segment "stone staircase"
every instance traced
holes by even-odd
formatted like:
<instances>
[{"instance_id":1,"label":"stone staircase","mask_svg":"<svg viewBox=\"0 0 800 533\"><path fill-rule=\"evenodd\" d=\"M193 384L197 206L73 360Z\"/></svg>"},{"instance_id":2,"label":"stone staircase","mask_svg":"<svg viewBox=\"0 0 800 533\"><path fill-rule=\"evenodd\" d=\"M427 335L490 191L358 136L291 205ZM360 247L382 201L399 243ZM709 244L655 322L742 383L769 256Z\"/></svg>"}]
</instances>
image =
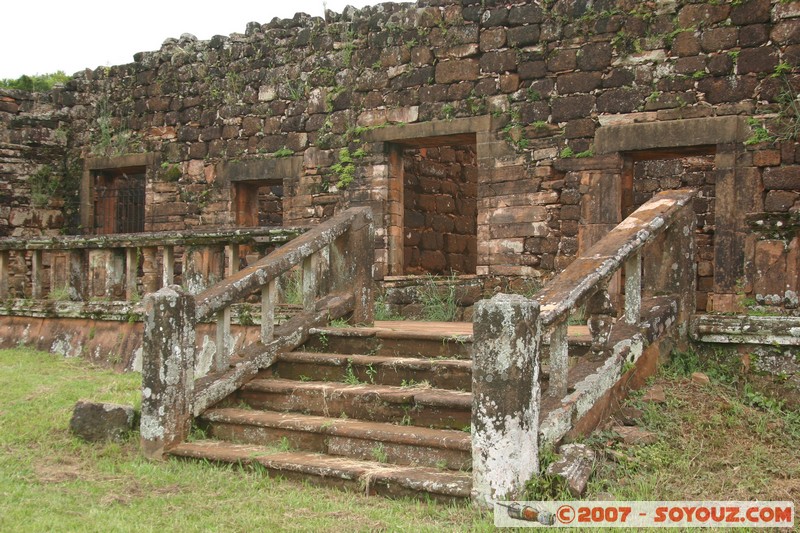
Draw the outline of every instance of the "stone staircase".
<instances>
[{"instance_id":1,"label":"stone staircase","mask_svg":"<svg viewBox=\"0 0 800 533\"><path fill-rule=\"evenodd\" d=\"M308 342L297 351L282 354L277 361L219 404L204 412L196 421L208 438L182 443L170 451L171 455L246 465L259 464L272 474L290 478L313 479L314 483L351 489L370 495L402 496L423 494L440 501L469 499L471 486L471 443L470 439L471 397L471 335L453 335L446 327L427 324L424 332L393 331L381 328L322 328L314 330Z\"/></svg>"},{"instance_id":2,"label":"stone staircase","mask_svg":"<svg viewBox=\"0 0 800 533\"><path fill-rule=\"evenodd\" d=\"M440 501L469 500L471 485L472 325L467 323L376 322L375 327L317 328L299 350L281 354L275 363L224 400L203 413L195 422L206 438L182 443L169 452L173 456L252 466L258 463L271 474L288 478L313 480L317 484L348 489L369 495L400 496L424 496ZM570 328L570 352L575 365L586 352L589 340L583 327ZM542 369L543 391L547 391L547 367Z\"/></svg>"},{"instance_id":3,"label":"stone staircase","mask_svg":"<svg viewBox=\"0 0 800 533\"><path fill-rule=\"evenodd\" d=\"M468 499L488 509L493 501L523 496L526 482L537 474L540 448L591 431L632 387L640 386L672 349L684 345L695 292L693 190L659 192L530 298L502 293L476 303L473 323L375 323L373 327L338 328L321 327L350 314L354 323L372 324L371 242L375 241L368 209L352 208L309 231L263 259L197 296L171 286L146 297L143 348L142 450L148 457L174 456L248 465L288 478L312 479L319 483L387 496L421 495L443 501ZM247 299L255 291L261 291L261 321L258 341L243 344L236 354L229 353L230 305ZM276 327L274 323L276 278L302 264L303 311ZM212 373L195 378L197 325L211 319L217 322L217 349ZM583 306L586 326L570 326L571 313ZM202 440L187 439L192 421L206 432ZM610 289L619 271L624 271L624 294ZM625 297L615 307L612 295Z\"/></svg>"}]
</instances>

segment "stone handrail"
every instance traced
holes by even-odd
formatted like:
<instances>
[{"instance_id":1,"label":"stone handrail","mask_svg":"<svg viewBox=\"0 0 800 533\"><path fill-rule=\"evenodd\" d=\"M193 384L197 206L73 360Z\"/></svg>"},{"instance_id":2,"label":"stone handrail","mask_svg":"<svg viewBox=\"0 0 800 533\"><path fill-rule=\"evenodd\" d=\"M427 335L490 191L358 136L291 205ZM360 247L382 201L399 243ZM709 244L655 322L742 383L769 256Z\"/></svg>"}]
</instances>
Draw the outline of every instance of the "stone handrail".
<instances>
[{"instance_id":1,"label":"stone handrail","mask_svg":"<svg viewBox=\"0 0 800 533\"><path fill-rule=\"evenodd\" d=\"M644 204L547 284L536 296L543 328L552 328L550 339L550 377L548 395L562 398L567 392L568 359L567 354L567 325L570 312L586 303L586 315L608 316L609 303L605 286L616 272L624 267L625 277L624 310L623 319L627 324L637 324L640 318L642 291L642 248L669 228L676 216L695 197L696 189L662 191ZM603 337L603 332L608 330L608 321L601 318L588 321L593 337ZM595 339L595 344L602 344L604 339ZM664 292L670 292L667 286ZM650 284L651 291L655 285Z\"/></svg>"},{"instance_id":2,"label":"stone handrail","mask_svg":"<svg viewBox=\"0 0 800 533\"><path fill-rule=\"evenodd\" d=\"M274 361L278 353L291 350L305 342L311 329L352 312L353 323L371 324L373 320L372 279L374 232L370 208L362 207L350 209L317 226L262 259L195 296L176 286L166 287L144 299L145 324L143 346L141 438L144 454L159 459L168 448L181 442L187 437L192 418L232 393ZM261 326L258 340L240 349L235 358L231 355L230 306L247 298L256 291L261 291ZM297 267L302 274L303 311L278 327L273 326L277 279ZM216 316L217 327L215 362L209 375L196 377L196 323Z\"/></svg>"},{"instance_id":3,"label":"stone handrail","mask_svg":"<svg viewBox=\"0 0 800 533\"><path fill-rule=\"evenodd\" d=\"M57 250L148 247L153 246L191 246L235 243L239 244L266 243L282 243L308 230L310 227L269 227L205 230L196 230L129 233L99 235L51 236L40 236L27 238L11 237L0 238L0 250Z\"/></svg>"},{"instance_id":4,"label":"stone handrail","mask_svg":"<svg viewBox=\"0 0 800 533\"><path fill-rule=\"evenodd\" d=\"M489 507L493 501L520 499L527 481L539 471L538 461L541 393L539 378L542 340L546 331L550 329L550 373L547 394L558 401L568 396L568 359L567 324L571 311L585 304L594 349L602 353L615 319L607 286L617 271L625 270L625 305L622 321L635 327L640 325L643 288L646 296L675 295L678 301L677 324L685 326L694 307L695 274L694 251L694 214L690 206L696 190L683 189L658 193L612 230L553 279L532 300L519 295L502 294L477 303L474 316L473 395L472 419L473 501ZM646 245L648 254L641 253Z\"/></svg>"},{"instance_id":5,"label":"stone handrail","mask_svg":"<svg viewBox=\"0 0 800 533\"><path fill-rule=\"evenodd\" d=\"M34 300L47 297L46 286L50 287L50 296L58 289L66 289L66 298L73 301L84 301L96 297L112 300L135 300L140 294L138 272L141 260L146 274L141 280L142 293L149 293L174 282L175 248L184 247L184 278L184 284L193 286L195 290L201 289L209 282L203 268L195 268L195 260L186 250L197 249L225 248L230 272L238 271L240 247L269 244L283 244L307 231L307 227L264 227L260 228L165 232L151 232L89 236L64 236L21 238L0 238L0 299L5 300L11 295L10 279L13 274L10 261L13 253L18 255L30 254L30 272L15 273L24 277L20 296L28 296ZM51 281L45 284L43 253L66 255L62 273L57 271L53 260L50 267ZM162 256L162 272L155 272L156 256L160 248ZM102 277L101 288L92 280ZM58 277L62 279L63 287L56 287ZM17 261L17 265L26 265L24 261Z\"/></svg>"}]
</instances>

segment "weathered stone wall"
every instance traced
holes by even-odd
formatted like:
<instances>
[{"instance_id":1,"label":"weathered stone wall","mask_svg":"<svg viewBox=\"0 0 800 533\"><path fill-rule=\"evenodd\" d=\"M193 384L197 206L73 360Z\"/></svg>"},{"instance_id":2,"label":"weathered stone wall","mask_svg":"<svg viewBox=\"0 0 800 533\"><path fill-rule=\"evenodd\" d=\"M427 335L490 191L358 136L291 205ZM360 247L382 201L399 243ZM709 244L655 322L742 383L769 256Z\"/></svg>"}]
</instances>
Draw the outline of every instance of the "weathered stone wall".
<instances>
[{"instance_id":1,"label":"weathered stone wall","mask_svg":"<svg viewBox=\"0 0 800 533\"><path fill-rule=\"evenodd\" d=\"M420 273L445 274L451 273L474 274L477 260L476 216L477 212L477 164L474 146L426 148L406 151L403 162L404 167L405 241L404 261L406 274Z\"/></svg>"},{"instance_id":2,"label":"weathered stone wall","mask_svg":"<svg viewBox=\"0 0 800 533\"><path fill-rule=\"evenodd\" d=\"M148 152L155 155L147 193L151 230L235 225L232 183L241 178L224 170L231 162L273 164L267 178L283 180L283 224L315 223L347 205L370 205L379 223L375 245L378 276L403 272L403 205L395 197L403 182L392 151L413 136L474 136L477 153L477 275L548 276L563 268L621 219L622 181L635 153L657 149L682 158L701 144L715 159L713 278L708 307L720 311L736 310L748 297L783 306L796 300L799 274L794 204L800 195L800 148L789 130L798 123L788 103L797 92L800 57L800 1L748 0L734 4L709 1L556 0L541 3L467 0L420 0L415 4L388 4L317 18L303 16L247 26L246 32L200 42L190 36L167 40L159 51L136 54L134 63L81 73L47 98L65 119L46 131L65 126L70 154L84 157ZM31 121L41 113L14 101L0 109L2 141L36 130ZM609 134L622 126L679 128L695 120L684 135ZM22 182L35 168L18 166L4 180Z\"/></svg>"},{"instance_id":3,"label":"weathered stone wall","mask_svg":"<svg viewBox=\"0 0 800 533\"><path fill-rule=\"evenodd\" d=\"M0 89L0 236L23 237L58 234L73 221L68 218L75 214L77 194L74 162L67 158L69 116L53 105L52 95Z\"/></svg>"}]
</instances>

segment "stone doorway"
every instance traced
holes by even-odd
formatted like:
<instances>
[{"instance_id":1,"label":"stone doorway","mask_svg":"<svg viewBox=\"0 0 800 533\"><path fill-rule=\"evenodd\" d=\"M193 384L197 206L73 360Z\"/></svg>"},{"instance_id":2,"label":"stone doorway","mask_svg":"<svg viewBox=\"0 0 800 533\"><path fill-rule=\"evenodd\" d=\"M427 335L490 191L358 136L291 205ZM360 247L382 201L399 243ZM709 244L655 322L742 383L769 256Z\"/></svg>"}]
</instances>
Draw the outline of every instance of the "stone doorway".
<instances>
[{"instance_id":1,"label":"stone doorway","mask_svg":"<svg viewBox=\"0 0 800 533\"><path fill-rule=\"evenodd\" d=\"M243 181L234 183L235 221L237 227L283 226L283 180L258 180L256 181Z\"/></svg>"},{"instance_id":2,"label":"stone doorway","mask_svg":"<svg viewBox=\"0 0 800 533\"><path fill-rule=\"evenodd\" d=\"M477 262L477 188L478 174L476 137L474 133L405 139L388 143L389 176L387 210L388 276L434 274L460 275L475 274Z\"/></svg>"},{"instance_id":3,"label":"stone doorway","mask_svg":"<svg viewBox=\"0 0 800 533\"><path fill-rule=\"evenodd\" d=\"M440 146L404 149L403 158L403 275L432 274L475 274L477 259L477 164L475 144Z\"/></svg>"},{"instance_id":4,"label":"stone doorway","mask_svg":"<svg viewBox=\"0 0 800 533\"><path fill-rule=\"evenodd\" d=\"M690 187L698 189L698 194L693 203L696 220L695 236L697 244L696 256L697 272L696 311L707 311L708 294L713 290L714 276L714 247L716 194L715 189L715 146L708 146L676 151L646 151L627 154L624 158L621 188L621 211L623 219L660 191Z\"/></svg>"},{"instance_id":5,"label":"stone doorway","mask_svg":"<svg viewBox=\"0 0 800 533\"><path fill-rule=\"evenodd\" d=\"M478 241L479 175L485 171L486 145L495 141L492 116L486 115L481 117L459 118L413 124L389 125L371 130L364 135L363 141L383 144L385 157L383 164L373 167L372 199L380 199L380 204L374 203L376 219L380 221L376 233L376 277L430 274L454 274L458 276L484 274L486 257L481 255Z\"/></svg>"},{"instance_id":6,"label":"stone doorway","mask_svg":"<svg viewBox=\"0 0 800 533\"><path fill-rule=\"evenodd\" d=\"M701 191L694 204L698 226L698 282L697 309L701 311L732 311L742 296L750 291L751 278L746 271L745 251L752 234L741 214L759 211L761 198L753 168L749 168L744 157L744 143L749 131L745 117L723 116L657 122L610 125L598 129L595 134L595 153L620 158L622 207L630 209L636 205L635 196L644 196L648 187L664 187L670 180L656 179L655 174L663 174L671 168L685 170L679 186L693 186ZM638 172L642 180L639 187L633 187ZM639 163L659 160L665 163Z\"/></svg>"}]
</instances>

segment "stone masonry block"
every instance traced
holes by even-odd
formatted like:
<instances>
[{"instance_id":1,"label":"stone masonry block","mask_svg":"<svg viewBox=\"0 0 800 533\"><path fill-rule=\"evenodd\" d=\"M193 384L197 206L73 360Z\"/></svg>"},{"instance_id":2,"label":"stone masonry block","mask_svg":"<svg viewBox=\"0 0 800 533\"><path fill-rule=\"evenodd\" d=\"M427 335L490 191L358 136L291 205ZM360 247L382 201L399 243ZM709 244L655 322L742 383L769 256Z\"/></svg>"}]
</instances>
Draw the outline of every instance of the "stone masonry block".
<instances>
[{"instance_id":1,"label":"stone masonry block","mask_svg":"<svg viewBox=\"0 0 800 533\"><path fill-rule=\"evenodd\" d=\"M80 400L75 405L70 423L70 431L77 436L89 442L100 442L108 440L119 441L124 440L133 428L135 413L133 406L108 403L102 403L85 400Z\"/></svg>"},{"instance_id":2,"label":"stone masonry block","mask_svg":"<svg viewBox=\"0 0 800 533\"><path fill-rule=\"evenodd\" d=\"M479 73L479 64L477 60L473 59L458 60L442 61L436 65L435 75L436 83L445 84L461 81L477 80Z\"/></svg>"},{"instance_id":3,"label":"stone masonry block","mask_svg":"<svg viewBox=\"0 0 800 533\"><path fill-rule=\"evenodd\" d=\"M769 22L772 5L771 0L748 0L733 7L730 13L731 22L735 25L743 26L761 22Z\"/></svg>"},{"instance_id":4,"label":"stone masonry block","mask_svg":"<svg viewBox=\"0 0 800 533\"><path fill-rule=\"evenodd\" d=\"M770 190L796 190L800 191L800 165L786 165L788 166L765 168L763 176L764 188Z\"/></svg>"}]
</instances>

